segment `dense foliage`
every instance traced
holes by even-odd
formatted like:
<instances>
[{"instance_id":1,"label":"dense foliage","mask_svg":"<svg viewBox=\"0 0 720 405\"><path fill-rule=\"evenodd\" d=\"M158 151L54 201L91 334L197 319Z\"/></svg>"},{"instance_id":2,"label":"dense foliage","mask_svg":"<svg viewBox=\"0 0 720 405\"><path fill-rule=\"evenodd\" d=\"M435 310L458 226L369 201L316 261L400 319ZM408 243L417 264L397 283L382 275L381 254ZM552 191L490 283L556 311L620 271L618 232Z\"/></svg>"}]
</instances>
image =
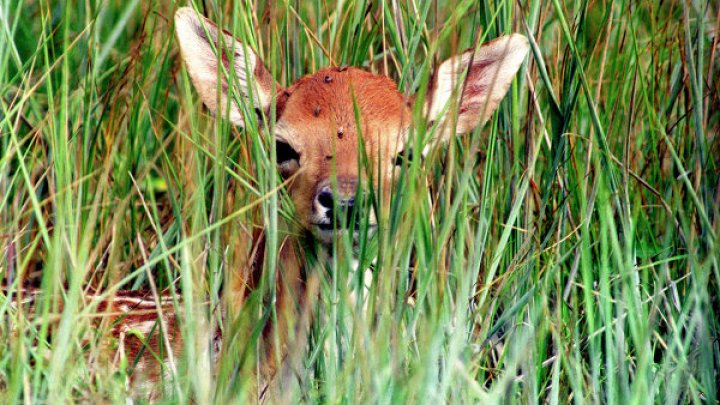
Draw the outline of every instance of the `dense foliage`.
<instances>
[{"instance_id":1,"label":"dense foliage","mask_svg":"<svg viewBox=\"0 0 720 405\"><path fill-rule=\"evenodd\" d=\"M717 2L655 1L367 1L215 2L197 2L198 9L257 50L280 83L287 84L330 63L363 67L396 78L402 91L422 98L434 65L452 54L503 34L521 32L529 38L533 49L504 102L487 126L398 168L403 180L376 240L359 248L360 266L375 268L368 306L351 305L347 297L360 283L348 283L351 258L338 250L331 261L313 266L318 289L315 321L288 398L334 402L387 402L486 401L574 403L716 402L720 363L719 323L720 243L719 37L720 13ZM181 4L164 1L30 1L0 0L0 274L6 287L0 298L0 397L2 403L95 400L123 401L133 359L114 359L116 367L93 366L106 335L96 321L98 308L81 300L87 286L102 290L147 288L149 281L177 292L178 306L186 310L181 328L186 347L171 374L166 399L180 402L252 397L257 332L241 342L232 341L215 372L203 348L211 344L209 326L219 322L226 338L275 318L266 311L270 288L255 290L238 322L223 322L217 309L227 274L242 266L255 228L265 228L272 257L293 213L270 157L275 144L255 125L241 131L211 117L200 103L178 56L172 14ZM33 314L17 300L22 285L40 287L45 297L64 296L62 311L53 299L41 299ZM425 128L418 110L418 130Z\"/></svg>"}]
</instances>

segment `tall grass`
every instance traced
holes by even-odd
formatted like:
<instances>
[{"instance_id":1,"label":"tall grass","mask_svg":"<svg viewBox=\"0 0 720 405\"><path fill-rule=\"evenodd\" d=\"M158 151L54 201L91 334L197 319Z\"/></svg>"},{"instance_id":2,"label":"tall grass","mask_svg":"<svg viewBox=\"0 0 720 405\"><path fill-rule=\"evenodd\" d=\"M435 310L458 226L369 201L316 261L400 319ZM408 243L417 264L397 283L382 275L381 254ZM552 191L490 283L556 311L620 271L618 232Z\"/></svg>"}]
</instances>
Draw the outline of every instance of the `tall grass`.
<instances>
[{"instance_id":1,"label":"tall grass","mask_svg":"<svg viewBox=\"0 0 720 405\"><path fill-rule=\"evenodd\" d=\"M720 362L718 287L720 283L720 162L718 70L720 11L716 2L652 1L390 1L214 2L197 2L196 7L259 52L276 79L285 85L324 66L350 64L395 77L402 91L423 101L433 67L452 54L503 34L521 32L530 39L532 52L494 118L485 126L397 169L402 180L378 235L357 248L361 268L375 268L366 307L346 298L364 288L351 270L352 254L340 245L309 267L319 295L312 309L316 320L296 361L286 399L335 402L390 402L717 403ZM228 275L243 265L255 228L264 227L270 249L263 278L270 281L278 269L275 257L294 215L273 163L274 147L258 122L241 131L207 115L179 59L171 15L185 3L125 1L0 1L0 271L6 287L0 298L0 399L3 403L107 400L120 403L126 395L125 379L134 359L100 359L108 325L97 324L97 306L82 300L84 289L170 288L182 310L183 349L168 372L166 400L199 403L253 398L262 324L278 321L271 309L274 282L252 293L238 321L221 318L218 311ZM225 354L215 369L207 353L216 323L225 335ZM20 303L23 285L38 287L44 292L33 314ZM426 125L417 110L416 150L427 141ZM62 310L53 297L63 296Z\"/></svg>"}]
</instances>

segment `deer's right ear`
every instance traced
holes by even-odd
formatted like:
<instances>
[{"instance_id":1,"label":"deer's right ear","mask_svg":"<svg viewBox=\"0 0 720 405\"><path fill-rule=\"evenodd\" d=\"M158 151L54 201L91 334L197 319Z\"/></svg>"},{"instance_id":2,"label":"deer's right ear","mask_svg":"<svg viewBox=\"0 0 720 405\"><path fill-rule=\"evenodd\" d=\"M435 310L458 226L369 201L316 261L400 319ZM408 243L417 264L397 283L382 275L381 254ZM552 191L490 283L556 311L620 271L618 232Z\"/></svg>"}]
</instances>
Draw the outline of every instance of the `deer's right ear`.
<instances>
[{"instance_id":1,"label":"deer's right ear","mask_svg":"<svg viewBox=\"0 0 720 405\"><path fill-rule=\"evenodd\" d=\"M218 68L218 64L221 60L229 75L234 75L232 82L237 95L244 98L248 105L248 111L261 110L268 114L273 95L273 79L255 52L245 45L237 41L229 34L220 30L210 20L198 15L191 7L182 7L175 13L175 25L182 56L192 81L203 102L214 114L224 116L228 101L232 99L229 93L228 78ZM230 102L228 119L233 123L240 126L245 125L241 108L234 102ZM219 82L220 89L219 98L217 91ZM276 92L281 88L276 86ZM230 67L230 60L234 62ZM228 55L232 52L232 58Z\"/></svg>"},{"instance_id":2,"label":"deer's right ear","mask_svg":"<svg viewBox=\"0 0 720 405\"><path fill-rule=\"evenodd\" d=\"M441 139L445 141L455 134L462 134L470 132L475 128L484 124L491 116L508 91L512 81L522 64L529 49L528 41L523 35L514 34L498 38L482 45L475 52L471 49L442 63L436 71L428 91L430 96L426 99L425 110L429 121L439 122ZM451 112L457 110L457 117L452 117ZM449 126L455 121L455 129Z\"/></svg>"}]
</instances>

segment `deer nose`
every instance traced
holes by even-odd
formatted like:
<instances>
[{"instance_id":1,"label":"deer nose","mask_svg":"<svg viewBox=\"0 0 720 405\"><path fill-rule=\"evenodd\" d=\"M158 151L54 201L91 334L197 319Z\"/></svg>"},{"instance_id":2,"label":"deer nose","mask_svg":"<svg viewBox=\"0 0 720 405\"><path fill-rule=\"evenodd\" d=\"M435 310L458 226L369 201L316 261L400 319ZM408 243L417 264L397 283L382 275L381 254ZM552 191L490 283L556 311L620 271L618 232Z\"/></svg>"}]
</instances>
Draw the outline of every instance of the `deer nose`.
<instances>
[{"instance_id":1,"label":"deer nose","mask_svg":"<svg viewBox=\"0 0 720 405\"><path fill-rule=\"evenodd\" d=\"M348 197L340 197L336 199L332 191L329 187L325 187L318 193L317 197L317 201L320 206L329 210L333 210L335 201L337 202L338 208L343 209L352 209L354 202L354 196Z\"/></svg>"},{"instance_id":2,"label":"deer nose","mask_svg":"<svg viewBox=\"0 0 720 405\"><path fill-rule=\"evenodd\" d=\"M315 197L315 210L323 219L331 224L336 221L336 226L341 227L347 226L350 223L355 203L357 181L351 180L341 181L339 178L336 190L330 185L325 185L319 188ZM341 220L344 215L346 220Z\"/></svg>"}]
</instances>

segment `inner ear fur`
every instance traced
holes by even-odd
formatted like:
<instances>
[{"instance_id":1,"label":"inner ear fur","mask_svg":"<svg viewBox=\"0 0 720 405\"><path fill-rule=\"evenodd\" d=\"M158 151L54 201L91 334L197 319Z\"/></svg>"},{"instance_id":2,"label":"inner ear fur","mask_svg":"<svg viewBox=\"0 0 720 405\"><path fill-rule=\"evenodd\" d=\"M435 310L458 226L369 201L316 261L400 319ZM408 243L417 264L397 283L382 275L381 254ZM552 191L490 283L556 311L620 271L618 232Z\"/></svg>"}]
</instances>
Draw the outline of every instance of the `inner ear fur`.
<instances>
[{"instance_id":1,"label":"inner ear fur","mask_svg":"<svg viewBox=\"0 0 720 405\"><path fill-rule=\"evenodd\" d=\"M470 132L487 121L503 99L525 58L529 49L528 41L523 35L513 34L498 38L484 44L475 50L471 49L446 60L436 69L429 87L424 109L428 120L439 124L440 137L445 141L454 134L461 134ZM457 117L452 116L457 111ZM455 128L450 127L455 122Z\"/></svg>"},{"instance_id":2,"label":"inner ear fur","mask_svg":"<svg viewBox=\"0 0 720 405\"><path fill-rule=\"evenodd\" d=\"M254 113L259 110L265 112L269 111L273 95L273 86L276 92L282 90L275 82L257 54L248 46L238 41L229 33L219 29L211 20L199 15L191 7L182 7L175 13L175 27L182 57L193 84L207 108L214 114L224 116L228 110L227 118L233 123L240 126L245 125L242 109L236 102L231 102L228 109L228 100L232 99L229 89L228 79L222 71L218 71L218 63L221 62L229 75L234 75L232 82L237 96L242 97L247 104L249 113ZM218 85L220 90L218 95Z\"/></svg>"}]
</instances>

